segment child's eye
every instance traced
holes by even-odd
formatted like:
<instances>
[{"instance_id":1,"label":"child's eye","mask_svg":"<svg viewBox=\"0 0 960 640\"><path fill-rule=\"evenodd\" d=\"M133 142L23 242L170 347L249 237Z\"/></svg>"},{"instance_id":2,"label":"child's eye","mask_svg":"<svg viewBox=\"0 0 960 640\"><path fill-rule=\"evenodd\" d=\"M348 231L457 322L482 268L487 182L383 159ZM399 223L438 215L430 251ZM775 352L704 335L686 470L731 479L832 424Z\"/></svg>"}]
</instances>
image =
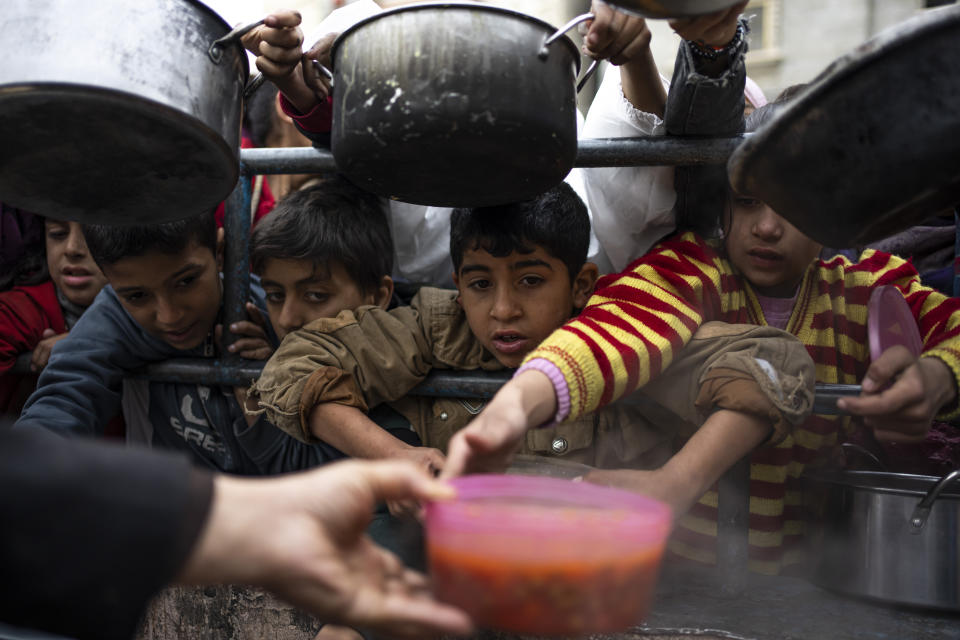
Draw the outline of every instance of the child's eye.
<instances>
[{"instance_id":1,"label":"child's eye","mask_svg":"<svg viewBox=\"0 0 960 640\"><path fill-rule=\"evenodd\" d=\"M753 208L761 205L761 201L760 200L746 196L737 196L734 198L734 202L737 206L745 208Z\"/></svg>"},{"instance_id":2,"label":"child's eye","mask_svg":"<svg viewBox=\"0 0 960 640\"><path fill-rule=\"evenodd\" d=\"M473 289L480 290L485 290L490 288L491 284L489 280L483 279L476 279L478 280L471 281L468 286Z\"/></svg>"},{"instance_id":3,"label":"child's eye","mask_svg":"<svg viewBox=\"0 0 960 640\"><path fill-rule=\"evenodd\" d=\"M330 297L329 293L319 292L307 292L306 295L307 300L312 303L324 303L328 301Z\"/></svg>"},{"instance_id":4,"label":"child's eye","mask_svg":"<svg viewBox=\"0 0 960 640\"><path fill-rule=\"evenodd\" d=\"M190 275L185 277L178 281L176 286L181 287L188 287L197 279L197 275Z\"/></svg>"},{"instance_id":5,"label":"child's eye","mask_svg":"<svg viewBox=\"0 0 960 640\"><path fill-rule=\"evenodd\" d=\"M284 300L284 294L281 292L265 292L265 299L268 303L281 304Z\"/></svg>"},{"instance_id":6,"label":"child's eye","mask_svg":"<svg viewBox=\"0 0 960 640\"><path fill-rule=\"evenodd\" d=\"M520 281L522 285L530 287L539 285L546 280L542 276L534 275L528 275L523 277Z\"/></svg>"},{"instance_id":7,"label":"child's eye","mask_svg":"<svg viewBox=\"0 0 960 640\"><path fill-rule=\"evenodd\" d=\"M69 235L68 232L59 230L53 230L47 233L48 238L58 241L66 239Z\"/></svg>"},{"instance_id":8,"label":"child's eye","mask_svg":"<svg viewBox=\"0 0 960 640\"><path fill-rule=\"evenodd\" d=\"M142 292L131 292L133 293L124 294L123 297L126 302L132 304L138 304L144 302L146 299L146 294Z\"/></svg>"}]
</instances>

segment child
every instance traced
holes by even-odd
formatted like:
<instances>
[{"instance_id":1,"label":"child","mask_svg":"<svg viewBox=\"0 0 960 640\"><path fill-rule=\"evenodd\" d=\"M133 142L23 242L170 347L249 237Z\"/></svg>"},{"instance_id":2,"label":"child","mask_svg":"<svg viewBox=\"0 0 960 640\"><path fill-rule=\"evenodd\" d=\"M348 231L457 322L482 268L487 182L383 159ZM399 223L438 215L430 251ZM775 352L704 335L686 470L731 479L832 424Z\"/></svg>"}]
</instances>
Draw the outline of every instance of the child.
<instances>
[{"instance_id":1,"label":"child","mask_svg":"<svg viewBox=\"0 0 960 640\"><path fill-rule=\"evenodd\" d=\"M18 355L32 350L31 371L38 372L46 366L53 346L66 335L106 283L106 279L89 254L80 226L77 222L62 222L48 218L42 222L44 236L38 252L44 259L43 266L30 281L37 284L22 283L10 290L0 293L0 375L0 412L18 416L27 397L36 385L37 379L35 375L20 376L6 373L13 367Z\"/></svg>"},{"instance_id":2,"label":"child","mask_svg":"<svg viewBox=\"0 0 960 640\"><path fill-rule=\"evenodd\" d=\"M587 302L597 275L595 266L586 262L589 222L582 202L567 184L562 184L532 201L497 207L456 211L451 222L451 246L457 291L422 288L410 307L387 312L375 307L341 314L335 319L315 322L288 336L250 392L274 423L304 441L324 441L351 455L362 457L415 457L417 453L371 424L362 411L387 402L410 420L424 445L444 450L452 435L482 409L483 402L443 398L426 400L406 396L433 368L487 371L518 367L525 355ZM597 466L657 466L670 455L669 438L643 417L651 402L642 406L618 406L593 417L528 434L525 452L556 456ZM683 413L687 394L679 404Z\"/></svg>"},{"instance_id":3,"label":"child","mask_svg":"<svg viewBox=\"0 0 960 640\"><path fill-rule=\"evenodd\" d=\"M212 356L218 351L214 333L222 313L220 274L221 246L212 211L175 222L138 226L85 225L84 232L89 250L109 283L69 333L58 345L21 417L21 423L33 422L64 435L100 436L107 421L123 407L128 439L191 453L195 463L222 471L244 474L275 473L314 466L338 455L322 447L305 447L268 425L248 423L233 389L214 385L161 382L133 378L133 374L147 364L175 357ZM230 345L246 358L272 350L273 335L260 318L263 297L259 287L253 286L248 308L254 321L239 323L234 330L247 336Z\"/></svg>"},{"instance_id":4,"label":"child","mask_svg":"<svg viewBox=\"0 0 960 640\"><path fill-rule=\"evenodd\" d=\"M706 240L690 232L672 237L632 264L627 272L604 279L583 312L528 355L517 376L502 389L479 418L452 441L445 474L498 465L529 429L550 420L572 420L633 391L658 375L685 349L696 329L709 320L779 326L799 338L816 365L817 383L863 383L864 396L840 400L839 408L864 417L868 425L882 431L922 435L937 412L954 413L960 357L960 302L921 286L913 266L898 258L868 249L855 264L842 257L824 261L815 260L821 248L761 202L736 193L730 197L724 224L724 241ZM799 479L807 465L819 462L849 428L850 418L814 415L774 446L763 446L752 453L750 563L752 570L777 574L802 560ZM889 283L900 288L912 308L924 339L924 353L917 360L900 348L892 348L870 364L866 325L866 304L873 288ZM717 493L710 490L681 521L670 547L675 553L704 562L714 562ZM731 447L745 447L737 433L732 430L711 447L699 448L701 464L709 464ZM756 110L747 121L749 131L771 116L775 105ZM606 483L628 485L635 472L623 472L618 482L602 479ZM638 484L648 486L649 476L641 476Z\"/></svg>"},{"instance_id":5,"label":"child","mask_svg":"<svg viewBox=\"0 0 960 640\"><path fill-rule=\"evenodd\" d=\"M326 177L319 184L290 193L254 230L251 242L251 268L260 278L272 327L281 340L289 334L314 321L336 317L340 313L369 304L385 311L392 302L393 282L390 276L393 252L389 225L377 197L356 187L340 176ZM370 419L410 450L420 444L405 418L384 405L371 412ZM426 450L416 450L416 460L437 461L437 455ZM255 412L259 409L254 401L247 401L246 408Z\"/></svg>"},{"instance_id":6,"label":"child","mask_svg":"<svg viewBox=\"0 0 960 640\"><path fill-rule=\"evenodd\" d=\"M289 333L316 319L335 317L340 311L351 310L363 305L375 305L385 309L389 306L393 292L393 282L390 276L393 253L389 224L381 208L377 197L354 186L341 176L326 177L317 185L293 192L281 201L272 214L254 229L251 242L251 270L260 276L272 325L281 340Z\"/></svg>"},{"instance_id":7,"label":"child","mask_svg":"<svg viewBox=\"0 0 960 640\"><path fill-rule=\"evenodd\" d=\"M315 184L290 193L277 206L272 213L255 227L251 241L251 269L260 277L271 325L281 340L307 324L368 304L384 311L391 304L394 284L390 276L394 253L389 224L377 197L356 187L340 176L328 176ZM412 523L392 517L387 510L379 507L367 531L377 543L399 555L409 567L423 568L421 532ZM420 443L407 420L384 404L369 414L373 427L407 450L417 452L417 461L442 459L438 452L417 447ZM360 638L360 634L354 630L327 624L316 638ZM256 404L248 402L247 407L256 411Z\"/></svg>"}]
</instances>

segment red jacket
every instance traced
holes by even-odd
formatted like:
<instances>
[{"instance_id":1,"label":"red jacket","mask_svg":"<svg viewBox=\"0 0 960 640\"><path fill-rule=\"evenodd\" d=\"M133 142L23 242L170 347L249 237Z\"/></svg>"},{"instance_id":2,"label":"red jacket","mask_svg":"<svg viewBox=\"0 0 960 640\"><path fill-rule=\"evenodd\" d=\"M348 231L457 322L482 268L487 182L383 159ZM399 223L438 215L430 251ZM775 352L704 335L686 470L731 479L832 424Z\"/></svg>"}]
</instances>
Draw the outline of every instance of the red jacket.
<instances>
[{"instance_id":1,"label":"red jacket","mask_svg":"<svg viewBox=\"0 0 960 640\"><path fill-rule=\"evenodd\" d=\"M39 285L19 287L0 293L0 412L18 414L30 392L36 387L37 376L32 374L7 374L20 354L31 351L40 341L45 330L50 328L58 334L66 331L65 321L52 280Z\"/></svg>"}]
</instances>

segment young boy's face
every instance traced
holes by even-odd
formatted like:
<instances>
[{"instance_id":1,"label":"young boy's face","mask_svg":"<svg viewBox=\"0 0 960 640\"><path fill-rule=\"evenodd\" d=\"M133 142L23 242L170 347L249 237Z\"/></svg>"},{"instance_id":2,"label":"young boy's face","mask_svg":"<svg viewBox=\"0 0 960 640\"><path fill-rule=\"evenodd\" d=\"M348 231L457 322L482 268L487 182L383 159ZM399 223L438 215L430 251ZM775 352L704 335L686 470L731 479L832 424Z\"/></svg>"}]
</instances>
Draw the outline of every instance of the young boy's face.
<instances>
[{"instance_id":1,"label":"young boy's face","mask_svg":"<svg viewBox=\"0 0 960 640\"><path fill-rule=\"evenodd\" d=\"M472 332L489 351L506 367L517 368L525 356L569 318L575 308L582 308L591 294L596 277L596 267L588 263L571 284L566 265L539 246L531 253L514 252L504 257L495 257L483 249L465 250L461 267L453 277L460 294L459 299Z\"/></svg>"},{"instance_id":2,"label":"young boy's face","mask_svg":"<svg viewBox=\"0 0 960 640\"><path fill-rule=\"evenodd\" d=\"M820 253L822 246L801 232L761 201L747 197L734 195L726 224L725 244L728 257L760 294L772 297L792 297L809 265Z\"/></svg>"},{"instance_id":3,"label":"young boy's face","mask_svg":"<svg viewBox=\"0 0 960 640\"><path fill-rule=\"evenodd\" d=\"M45 245L48 269L52 280L60 292L72 303L84 307L89 306L99 292L107 282L106 278L94 261L89 252L79 223L45 219Z\"/></svg>"},{"instance_id":4,"label":"young boy's face","mask_svg":"<svg viewBox=\"0 0 960 640\"><path fill-rule=\"evenodd\" d=\"M217 259L212 249L192 242L180 253L171 255L153 251L143 255L124 258L111 265L104 266L103 271L116 292L123 307L145 331L177 349L185 350L200 346L214 327L221 304L221 289Z\"/></svg>"},{"instance_id":5,"label":"young boy's face","mask_svg":"<svg viewBox=\"0 0 960 640\"><path fill-rule=\"evenodd\" d=\"M364 305L378 304L385 309L392 294L392 285L384 298L383 291L365 293L338 261L331 261L319 266L309 259L267 259L260 275L266 297L266 306L275 332L280 338L314 320L334 317L343 310L351 310ZM390 278L385 276L385 281L390 282Z\"/></svg>"}]
</instances>

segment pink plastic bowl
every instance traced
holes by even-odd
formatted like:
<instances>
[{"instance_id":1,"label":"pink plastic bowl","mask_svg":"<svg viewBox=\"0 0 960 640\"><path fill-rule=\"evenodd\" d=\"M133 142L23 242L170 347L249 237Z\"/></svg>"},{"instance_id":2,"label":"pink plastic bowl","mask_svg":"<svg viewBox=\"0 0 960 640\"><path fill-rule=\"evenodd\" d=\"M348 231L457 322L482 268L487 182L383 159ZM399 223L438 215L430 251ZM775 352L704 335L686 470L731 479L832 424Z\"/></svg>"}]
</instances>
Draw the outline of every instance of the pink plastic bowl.
<instances>
[{"instance_id":1,"label":"pink plastic bowl","mask_svg":"<svg viewBox=\"0 0 960 640\"><path fill-rule=\"evenodd\" d=\"M639 623L645 616L654 590L665 542L670 530L671 514L669 506L636 493L559 479L510 475L479 475L454 479L458 494L455 500L431 503L426 506L426 531L430 570L436 597L466 610L480 626L536 635L570 635L617 632Z\"/></svg>"}]
</instances>

